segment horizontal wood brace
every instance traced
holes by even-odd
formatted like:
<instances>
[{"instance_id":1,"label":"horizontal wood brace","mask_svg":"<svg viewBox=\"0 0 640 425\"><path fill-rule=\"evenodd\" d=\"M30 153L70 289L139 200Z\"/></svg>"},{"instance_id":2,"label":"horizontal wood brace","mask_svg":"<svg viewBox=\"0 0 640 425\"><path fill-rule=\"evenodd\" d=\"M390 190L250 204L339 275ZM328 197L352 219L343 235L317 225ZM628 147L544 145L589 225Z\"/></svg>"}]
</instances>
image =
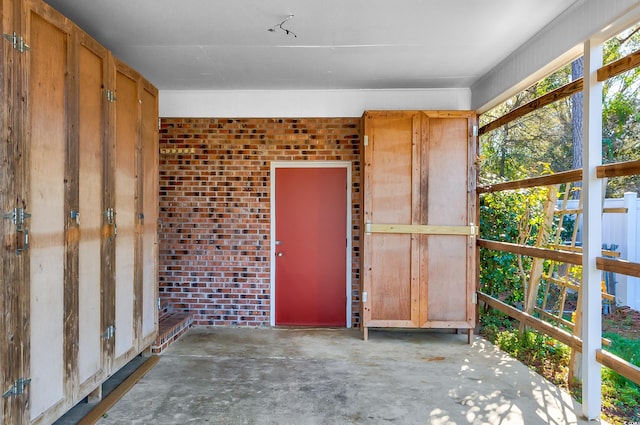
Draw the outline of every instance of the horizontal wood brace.
<instances>
[{"instance_id":1,"label":"horizontal wood brace","mask_svg":"<svg viewBox=\"0 0 640 425\"><path fill-rule=\"evenodd\" d=\"M635 277L640 277L640 263L631 262L624 260L598 257L596 260L596 265L597 269L607 272L617 273Z\"/></svg>"},{"instance_id":2,"label":"horizontal wood brace","mask_svg":"<svg viewBox=\"0 0 640 425\"><path fill-rule=\"evenodd\" d=\"M582 265L582 255L574 252L558 251L549 249L503 242L487 240L485 239L477 239L477 246L488 249L504 252L510 252L515 254L528 256L536 258L541 258L550 260L578 265Z\"/></svg>"},{"instance_id":3,"label":"horizontal wood brace","mask_svg":"<svg viewBox=\"0 0 640 425\"><path fill-rule=\"evenodd\" d=\"M566 171L553 174L513 181L478 187L477 190L478 193L490 193L508 190L513 190L552 185L582 181L582 169L576 169L574 170Z\"/></svg>"},{"instance_id":4,"label":"horizontal wood brace","mask_svg":"<svg viewBox=\"0 0 640 425\"><path fill-rule=\"evenodd\" d=\"M478 296L479 300L521 322L548 335L553 338L582 353L582 339L567 332L548 323L536 318L484 293L478 292ZM613 370L640 385L640 368L604 350L598 349L596 352L596 360L601 364ZM604 342L603 345L608 345Z\"/></svg>"},{"instance_id":5,"label":"horizontal wood brace","mask_svg":"<svg viewBox=\"0 0 640 425\"><path fill-rule=\"evenodd\" d=\"M446 235L457 235L474 236L478 234L478 227L474 225L462 226L425 225L382 224L378 224L366 223L366 234L375 233L402 234Z\"/></svg>"}]
</instances>

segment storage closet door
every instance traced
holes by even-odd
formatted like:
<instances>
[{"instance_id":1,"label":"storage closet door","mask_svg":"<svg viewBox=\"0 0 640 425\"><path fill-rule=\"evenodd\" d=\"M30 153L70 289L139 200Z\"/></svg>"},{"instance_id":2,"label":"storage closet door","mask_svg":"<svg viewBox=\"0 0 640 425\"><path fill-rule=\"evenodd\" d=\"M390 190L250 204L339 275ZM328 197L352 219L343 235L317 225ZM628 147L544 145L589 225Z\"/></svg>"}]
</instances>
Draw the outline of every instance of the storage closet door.
<instances>
[{"instance_id":1,"label":"storage closet door","mask_svg":"<svg viewBox=\"0 0 640 425\"><path fill-rule=\"evenodd\" d=\"M115 269L115 353L114 368L119 368L135 355L137 336L136 323L134 316L136 297L135 267L136 249L136 220L138 191L137 186L137 177L138 109L138 89L137 82L119 70L116 71L116 118L115 135L116 139L115 158L115 218L117 226Z\"/></svg>"},{"instance_id":2,"label":"storage closet door","mask_svg":"<svg viewBox=\"0 0 640 425\"><path fill-rule=\"evenodd\" d=\"M469 126L467 117L453 118L437 118L431 117L429 121L426 149L428 154L424 162L429 177L425 180L426 187L421 191L426 198L426 224L438 226L451 226L468 227L471 222L469 202L472 195L469 185L470 162L468 135ZM473 256L473 239L467 235L429 235L421 237L427 242L420 256L426 260L425 275L423 279L421 301L421 327L473 327L470 308L473 288L472 284L474 271L470 262Z\"/></svg>"},{"instance_id":3,"label":"storage closet door","mask_svg":"<svg viewBox=\"0 0 640 425\"><path fill-rule=\"evenodd\" d=\"M78 347L78 371L81 396L93 390L105 375L103 368L104 334L102 288L105 283L102 278L103 237L102 233L105 185L103 180L104 156L105 97L103 91L106 79L107 51L85 36L81 36L78 54L79 70L79 149L79 219L80 235L78 255L79 273L78 296L79 300Z\"/></svg>"},{"instance_id":4,"label":"storage closet door","mask_svg":"<svg viewBox=\"0 0 640 425\"><path fill-rule=\"evenodd\" d=\"M67 90L68 33L55 23L30 10L28 18L28 40L33 48L29 53L30 160L27 168L30 180L28 209L32 215L30 219L30 285L31 291L30 320L31 324L30 349L31 380L30 387L32 421L63 402L65 397L65 349L64 342L65 328L63 315L65 311L65 147L67 139L65 102Z\"/></svg>"},{"instance_id":5,"label":"storage closet door","mask_svg":"<svg viewBox=\"0 0 640 425\"><path fill-rule=\"evenodd\" d=\"M417 224L419 200L418 190L420 182L419 163L421 117L416 112L388 112L365 115L365 134L368 138L368 144L364 149L365 174L364 181L364 223L391 225L395 224ZM364 304L364 326L381 327L417 327L419 323L419 262L416 236L409 234L368 233L364 237L363 289L368 300Z\"/></svg>"},{"instance_id":6,"label":"storage closet door","mask_svg":"<svg viewBox=\"0 0 640 425\"><path fill-rule=\"evenodd\" d=\"M157 122L158 124L157 93L156 88L145 87L141 88L142 127L142 190L143 194L142 211L142 253L141 257L142 267L142 328L140 348L146 347L152 343L155 338L158 325L157 287L158 243L158 232L159 184L158 165L159 159Z\"/></svg>"}]
</instances>

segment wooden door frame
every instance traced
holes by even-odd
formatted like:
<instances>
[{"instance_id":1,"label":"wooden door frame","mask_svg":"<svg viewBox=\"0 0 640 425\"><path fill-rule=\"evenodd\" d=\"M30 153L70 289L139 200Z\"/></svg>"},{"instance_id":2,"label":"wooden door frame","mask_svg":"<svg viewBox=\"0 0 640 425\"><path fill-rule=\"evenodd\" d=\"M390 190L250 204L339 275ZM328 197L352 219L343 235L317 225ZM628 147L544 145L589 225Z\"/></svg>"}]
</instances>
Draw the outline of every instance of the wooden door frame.
<instances>
[{"instance_id":1,"label":"wooden door frame","mask_svg":"<svg viewBox=\"0 0 640 425\"><path fill-rule=\"evenodd\" d=\"M352 161L275 161L270 163L270 200L271 204L270 209L271 213L270 234L270 326L275 327L276 303L275 297L276 291L276 260L275 256L276 248L275 242L276 240L276 170L280 168L343 168L347 171L346 208L346 235L347 241L345 253L346 259L345 275L346 279L346 328L352 328L352 295L351 293L352 287L352 198L350 189L352 186Z\"/></svg>"}]
</instances>

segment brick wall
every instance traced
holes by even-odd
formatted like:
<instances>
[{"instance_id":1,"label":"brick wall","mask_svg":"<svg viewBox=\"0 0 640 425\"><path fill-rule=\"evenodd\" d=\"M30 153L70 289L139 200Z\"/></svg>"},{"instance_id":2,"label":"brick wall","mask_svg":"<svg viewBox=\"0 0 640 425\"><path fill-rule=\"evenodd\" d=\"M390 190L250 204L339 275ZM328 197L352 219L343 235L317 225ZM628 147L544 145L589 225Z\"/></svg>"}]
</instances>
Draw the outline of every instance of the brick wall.
<instances>
[{"instance_id":1,"label":"brick wall","mask_svg":"<svg viewBox=\"0 0 640 425\"><path fill-rule=\"evenodd\" d=\"M195 325L229 325L268 326L270 321L270 161L316 161L340 160L352 162L352 211L353 259L352 263L353 325L359 324L359 297L360 183L360 118L302 119L240 119L162 118L160 134L160 274L159 290L164 311L191 312Z\"/></svg>"}]
</instances>

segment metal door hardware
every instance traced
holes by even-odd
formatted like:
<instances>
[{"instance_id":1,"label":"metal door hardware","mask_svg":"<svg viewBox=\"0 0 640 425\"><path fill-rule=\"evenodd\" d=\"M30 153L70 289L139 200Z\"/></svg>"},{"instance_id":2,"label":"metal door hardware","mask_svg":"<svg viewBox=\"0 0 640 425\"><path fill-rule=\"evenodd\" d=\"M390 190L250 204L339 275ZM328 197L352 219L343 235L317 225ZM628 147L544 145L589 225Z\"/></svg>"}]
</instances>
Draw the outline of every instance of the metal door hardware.
<instances>
[{"instance_id":1,"label":"metal door hardware","mask_svg":"<svg viewBox=\"0 0 640 425\"><path fill-rule=\"evenodd\" d=\"M105 210L104 214L105 218L106 216L107 224L112 225L114 224L116 214L114 208L107 208L109 209Z\"/></svg>"},{"instance_id":2,"label":"metal door hardware","mask_svg":"<svg viewBox=\"0 0 640 425\"><path fill-rule=\"evenodd\" d=\"M70 218L73 220L75 220L77 225L80 225L80 212L78 211L73 210L71 211L70 212Z\"/></svg>"},{"instance_id":3,"label":"metal door hardware","mask_svg":"<svg viewBox=\"0 0 640 425\"><path fill-rule=\"evenodd\" d=\"M278 252L277 255L278 257L282 257L283 255L283 253L282 252Z\"/></svg>"},{"instance_id":4,"label":"metal door hardware","mask_svg":"<svg viewBox=\"0 0 640 425\"><path fill-rule=\"evenodd\" d=\"M21 232L24 228L25 219L30 218L31 214L26 212L24 208L14 208L13 212L7 213L3 215L3 219L11 219L17 227L16 230Z\"/></svg>"},{"instance_id":5,"label":"metal door hardware","mask_svg":"<svg viewBox=\"0 0 640 425\"><path fill-rule=\"evenodd\" d=\"M13 34L3 34L3 37L11 43L13 48L17 50L21 53L30 50L30 46L24 42L23 36L18 36L16 32L13 32Z\"/></svg>"},{"instance_id":6,"label":"metal door hardware","mask_svg":"<svg viewBox=\"0 0 640 425\"><path fill-rule=\"evenodd\" d=\"M3 394L3 398L8 398L13 395L14 396L20 395L24 394L24 392L26 385L30 384L31 380L32 379L25 379L21 377L16 381L15 382L13 386Z\"/></svg>"},{"instance_id":7,"label":"metal door hardware","mask_svg":"<svg viewBox=\"0 0 640 425\"><path fill-rule=\"evenodd\" d=\"M111 325L110 325L103 334L103 338L108 339L106 340L113 338L115 334L115 326Z\"/></svg>"}]
</instances>

